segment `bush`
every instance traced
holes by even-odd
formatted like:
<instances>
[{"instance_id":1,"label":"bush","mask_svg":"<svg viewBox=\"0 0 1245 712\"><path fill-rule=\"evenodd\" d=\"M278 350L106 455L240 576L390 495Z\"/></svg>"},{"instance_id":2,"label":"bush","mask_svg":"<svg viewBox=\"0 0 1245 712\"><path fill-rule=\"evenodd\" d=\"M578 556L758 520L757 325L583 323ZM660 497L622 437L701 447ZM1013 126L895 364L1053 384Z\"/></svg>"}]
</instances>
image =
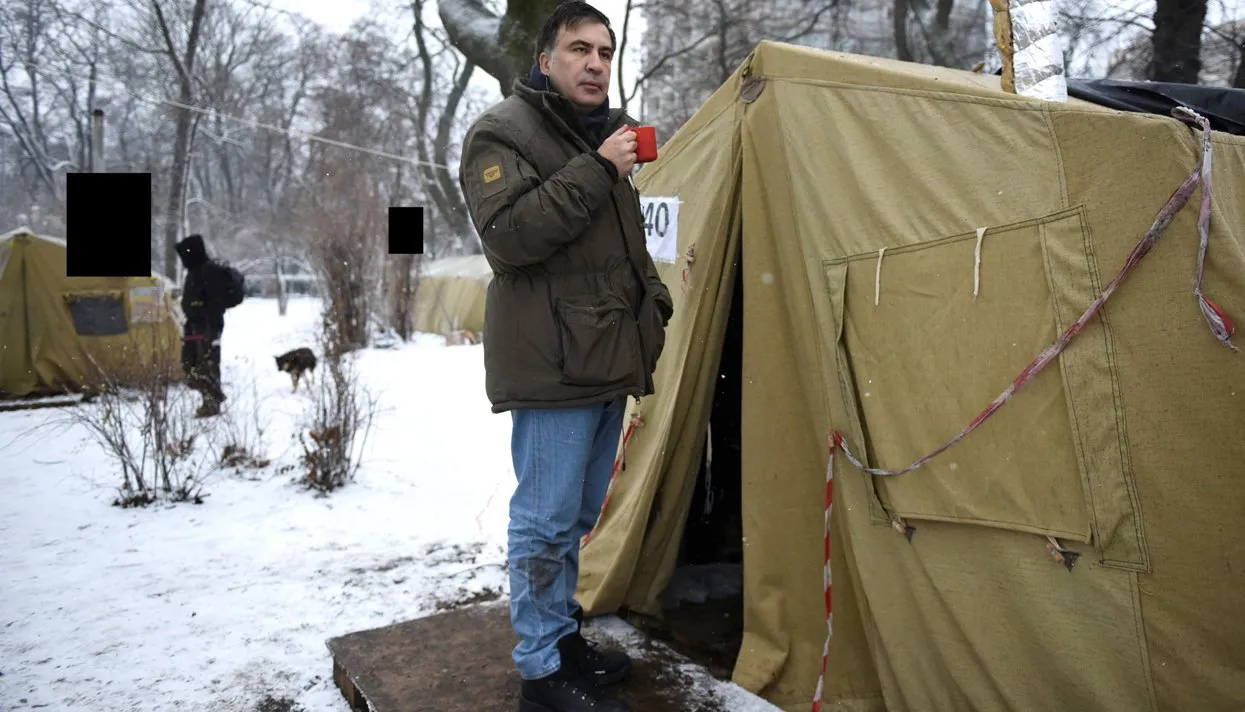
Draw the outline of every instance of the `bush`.
<instances>
[{"instance_id":1,"label":"bush","mask_svg":"<svg viewBox=\"0 0 1245 712\"><path fill-rule=\"evenodd\" d=\"M300 460L302 472L300 481L309 488L325 493L335 490L354 480L376 411L375 400L360 382L354 367L353 356L343 344L332 342L341 332L327 327L328 317L326 313L326 327L321 334L323 375L310 390L311 409L309 421L298 436L304 452Z\"/></svg>"},{"instance_id":2,"label":"bush","mask_svg":"<svg viewBox=\"0 0 1245 712\"><path fill-rule=\"evenodd\" d=\"M227 410L217 419L219 428L219 440L223 443L217 465L222 468L232 469L239 474L248 469L264 469L272 463L263 453L267 450L264 434L267 429L267 420L261 421L257 385L252 377L252 401L256 406L247 412L248 417L244 417L239 411Z\"/></svg>"},{"instance_id":3,"label":"bush","mask_svg":"<svg viewBox=\"0 0 1245 712\"><path fill-rule=\"evenodd\" d=\"M196 455L196 445L207 439L205 426L193 416L198 401L196 393L176 383L178 364L153 364L133 386L123 386L105 375L104 384L76 407L66 409L65 421L82 426L120 469L121 479L114 505L122 507L143 506L159 501L202 503L204 479L212 464L206 455Z\"/></svg>"}]
</instances>

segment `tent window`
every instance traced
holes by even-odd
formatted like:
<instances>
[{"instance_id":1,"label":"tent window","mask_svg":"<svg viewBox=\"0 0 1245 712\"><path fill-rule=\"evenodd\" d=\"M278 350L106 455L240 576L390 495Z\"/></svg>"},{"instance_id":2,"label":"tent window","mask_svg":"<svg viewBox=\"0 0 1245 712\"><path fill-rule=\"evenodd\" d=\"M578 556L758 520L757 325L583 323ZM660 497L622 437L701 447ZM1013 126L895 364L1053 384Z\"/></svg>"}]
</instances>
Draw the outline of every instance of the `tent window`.
<instances>
[{"instance_id":1,"label":"tent window","mask_svg":"<svg viewBox=\"0 0 1245 712\"><path fill-rule=\"evenodd\" d=\"M127 333L128 327L124 303L120 296L100 295L75 295L68 298L68 305L77 334L81 336L112 336Z\"/></svg>"}]
</instances>

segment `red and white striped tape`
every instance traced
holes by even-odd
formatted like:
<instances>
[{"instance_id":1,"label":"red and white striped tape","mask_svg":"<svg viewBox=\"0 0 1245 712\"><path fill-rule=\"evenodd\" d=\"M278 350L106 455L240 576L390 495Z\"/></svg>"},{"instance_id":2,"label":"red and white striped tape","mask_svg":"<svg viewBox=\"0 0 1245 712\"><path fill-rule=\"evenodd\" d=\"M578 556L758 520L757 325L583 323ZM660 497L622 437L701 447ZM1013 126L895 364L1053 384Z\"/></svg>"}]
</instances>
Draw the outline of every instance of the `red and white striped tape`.
<instances>
[{"instance_id":1,"label":"red and white striped tape","mask_svg":"<svg viewBox=\"0 0 1245 712\"><path fill-rule=\"evenodd\" d=\"M597 521L592 530L582 538L581 545L588 543L594 535L597 528L605 513L616 479L625 460L626 450L634 434L636 428L643 425L642 417L639 412L634 412L624 436L621 450L617 456L614 464L609 485Z\"/></svg>"},{"instance_id":2,"label":"red and white striped tape","mask_svg":"<svg viewBox=\"0 0 1245 712\"><path fill-rule=\"evenodd\" d=\"M812 712L821 712L822 702L829 647L833 632L833 622L831 560L830 523L833 504L833 482L834 452L841 444L841 435L835 432L831 443L825 478L824 552L823 578L827 633L823 649L823 656L820 675L812 707Z\"/></svg>"},{"instance_id":3,"label":"red and white striped tape","mask_svg":"<svg viewBox=\"0 0 1245 712\"><path fill-rule=\"evenodd\" d=\"M832 508L832 476L835 451L840 449L856 468L869 475L890 476L903 474L917 469L965 438L987 420L1057 357L1103 307L1121 283L1153 248L1161 235L1177 214L1189 201L1195 188L1201 183L1202 198L1198 224L1200 241L1195 296L1213 334L1220 342L1234 351L1240 350L1229 341L1235 330L1223 309L1202 295L1201 284L1209 233L1211 210L1211 172L1212 134L1208 120L1189 109L1180 106L1173 113L1177 116L1196 122L1203 130L1203 148L1202 155L1192 173L1161 208L1152 226L1133 249L1119 272L1077 321L1071 325L1049 346L1045 349L965 428L933 452L899 470L866 467L851 451L839 431L833 431L826 477L824 572L827 628L821 671L812 706L812 712L821 711L832 626L830 558L830 519Z\"/></svg>"}]
</instances>

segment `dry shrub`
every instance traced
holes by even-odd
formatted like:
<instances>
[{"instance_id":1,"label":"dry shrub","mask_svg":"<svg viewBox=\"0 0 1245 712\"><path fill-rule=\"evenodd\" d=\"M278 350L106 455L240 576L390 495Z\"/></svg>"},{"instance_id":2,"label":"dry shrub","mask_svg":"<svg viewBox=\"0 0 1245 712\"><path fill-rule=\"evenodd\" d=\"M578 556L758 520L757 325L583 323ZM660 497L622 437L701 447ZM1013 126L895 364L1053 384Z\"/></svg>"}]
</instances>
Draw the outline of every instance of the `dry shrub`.
<instances>
[{"instance_id":1,"label":"dry shrub","mask_svg":"<svg viewBox=\"0 0 1245 712\"><path fill-rule=\"evenodd\" d=\"M120 471L121 479L114 505L122 507L143 506L160 501L202 503L204 479L214 463L195 446L208 440L205 424L193 416L198 403L198 394L180 385L180 364L155 361L139 379L131 374L125 386L100 368L104 383L77 407L68 409L61 421L83 427Z\"/></svg>"},{"instance_id":2,"label":"dry shrub","mask_svg":"<svg viewBox=\"0 0 1245 712\"><path fill-rule=\"evenodd\" d=\"M218 466L223 468L232 469L238 474L242 474L244 470L261 470L271 465L271 460L264 455L267 449L265 435L269 423L269 419L261 419L257 384L252 376L251 390L253 407L245 411L226 409L218 419L217 439L221 442Z\"/></svg>"},{"instance_id":3,"label":"dry shrub","mask_svg":"<svg viewBox=\"0 0 1245 712\"><path fill-rule=\"evenodd\" d=\"M308 421L298 436L303 449L300 480L307 487L325 493L333 491L354 480L361 463L361 456L376 413L376 401L359 381L352 354L343 352L341 346L329 343L331 337L338 332L327 329L322 333L322 352L327 355L321 363L324 374L309 391L311 403Z\"/></svg>"}]
</instances>

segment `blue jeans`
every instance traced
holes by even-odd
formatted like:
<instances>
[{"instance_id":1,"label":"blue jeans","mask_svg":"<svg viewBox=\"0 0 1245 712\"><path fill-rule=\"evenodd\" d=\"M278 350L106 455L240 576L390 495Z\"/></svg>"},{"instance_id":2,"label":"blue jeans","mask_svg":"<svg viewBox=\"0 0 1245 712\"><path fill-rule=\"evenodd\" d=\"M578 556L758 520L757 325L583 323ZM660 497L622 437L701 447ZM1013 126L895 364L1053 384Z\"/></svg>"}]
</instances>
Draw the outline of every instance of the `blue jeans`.
<instances>
[{"instance_id":1,"label":"blue jeans","mask_svg":"<svg viewBox=\"0 0 1245 712\"><path fill-rule=\"evenodd\" d=\"M578 583L580 540L595 526L609 485L621 432L626 399L571 408L513 410L512 455L518 484L510 503L508 551L511 621L520 640L512 655L522 678L531 680L548 676L561 668L557 641L576 630L574 594Z\"/></svg>"}]
</instances>

